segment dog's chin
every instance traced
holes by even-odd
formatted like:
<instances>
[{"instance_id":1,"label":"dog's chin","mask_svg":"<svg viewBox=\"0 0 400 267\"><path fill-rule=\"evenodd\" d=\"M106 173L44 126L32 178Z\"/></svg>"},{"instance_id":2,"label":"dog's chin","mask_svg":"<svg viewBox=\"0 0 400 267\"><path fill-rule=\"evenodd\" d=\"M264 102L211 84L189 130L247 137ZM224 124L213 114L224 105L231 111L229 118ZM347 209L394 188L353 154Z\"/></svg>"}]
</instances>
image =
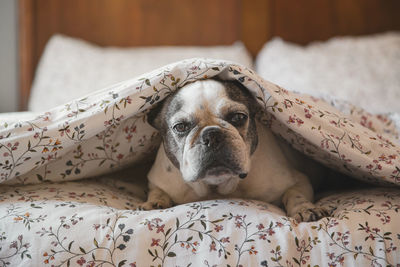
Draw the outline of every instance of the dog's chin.
<instances>
[{"instance_id":1,"label":"dog's chin","mask_svg":"<svg viewBox=\"0 0 400 267\"><path fill-rule=\"evenodd\" d=\"M204 177L211 176L221 176L234 175L233 171L227 167L223 166L216 166L212 167L209 167L205 172Z\"/></svg>"},{"instance_id":2,"label":"dog's chin","mask_svg":"<svg viewBox=\"0 0 400 267\"><path fill-rule=\"evenodd\" d=\"M233 175L225 174L227 175L213 176L207 176L200 180L202 181L206 184L211 185L219 185L226 182L226 181L230 179L235 178Z\"/></svg>"},{"instance_id":3,"label":"dog's chin","mask_svg":"<svg viewBox=\"0 0 400 267\"><path fill-rule=\"evenodd\" d=\"M219 167L208 170L206 173L206 176L200 180L203 182L203 183L213 187L216 187L217 192L222 195L226 195L231 193L236 189L239 182L238 174L226 168Z\"/></svg>"},{"instance_id":4,"label":"dog's chin","mask_svg":"<svg viewBox=\"0 0 400 267\"><path fill-rule=\"evenodd\" d=\"M200 178L200 180L207 184L212 185L219 185L226 182L228 180L233 178L237 178L237 174L231 170L225 167L215 167L209 169L205 172L204 176Z\"/></svg>"}]
</instances>

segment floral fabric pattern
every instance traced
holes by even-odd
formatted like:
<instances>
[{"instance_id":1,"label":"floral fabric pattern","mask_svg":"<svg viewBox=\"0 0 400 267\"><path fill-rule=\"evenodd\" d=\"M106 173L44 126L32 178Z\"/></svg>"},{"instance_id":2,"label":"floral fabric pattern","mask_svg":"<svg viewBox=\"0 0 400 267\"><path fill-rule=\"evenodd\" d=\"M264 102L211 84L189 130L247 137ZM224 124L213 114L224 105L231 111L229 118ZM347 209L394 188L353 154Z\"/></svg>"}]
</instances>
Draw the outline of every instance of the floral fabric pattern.
<instances>
[{"instance_id":1,"label":"floral fabric pattern","mask_svg":"<svg viewBox=\"0 0 400 267\"><path fill-rule=\"evenodd\" d=\"M145 211L135 210L140 200L121 190L90 179L85 181L40 184L23 186L6 186L0 188L0 266L189 266L305 266L351 266L355 264L362 266L399 266L400 233L398 226L400 219L400 191L395 189L380 189L336 194L322 199L316 204L327 208L332 212L332 216L313 223L299 223L285 216L283 211L272 205L256 201L232 199L191 203L163 210Z\"/></svg>"},{"instance_id":2,"label":"floral fabric pattern","mask_svg":"<svg viewBox=\"0 0 400 267\"><path fill-rule=\"evenodd\" d=\"M400 233L398 229L400 201L400 166L397 125L386 116L375 116L349 104L327 102L310 96L293 93L266 81L245 67L222 61L199 59L193 59L172 64L134 79L126 81L32 117L0 119L0 266L243 266L336 266L360 264L360 266L399 266ZM273 205L249 200L220 200L191 203L163 210L139 211L136 206L144 199L138 188L131 190L97 178L75 181L79 179L106 174L152 157L160 142L158 134L146 121L146 114L151 107L189 82L215 77L240 81L256 98L265 111L259 115L259 120L292 144L297 149L326 165L351 175L375 183L388 184L396 188L334 194L317 202L332 211L332 216L316 222L298 224ZM132 181L140 178L132 174Z\"/></svg>"}]
</instances>

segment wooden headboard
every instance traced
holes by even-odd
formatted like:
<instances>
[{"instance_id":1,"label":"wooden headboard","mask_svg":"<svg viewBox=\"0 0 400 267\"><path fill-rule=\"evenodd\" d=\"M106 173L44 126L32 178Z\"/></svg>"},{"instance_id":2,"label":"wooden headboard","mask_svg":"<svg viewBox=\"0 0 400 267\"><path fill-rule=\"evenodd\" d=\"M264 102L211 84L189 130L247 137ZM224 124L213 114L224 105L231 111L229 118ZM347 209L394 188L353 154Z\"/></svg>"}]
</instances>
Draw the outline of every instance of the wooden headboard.
<instances>
[{"instance_id":1,"label":"wooden headboard","mask_svg":"<svg viewBox=\"0 0 400 267\"><path fill-rule=\"evenodd\" d=\"M196 45L227 45L241 39L254 57L264 43L274 36L280 36L285 40L303 44L316 40L325 40L336 35L360 35L400 29L400 1L394 0L200 0L19 0L20 103L20 110L25 110L36 67L46 43L53 34L58 33L81 38L103 46Z\"/></svg>"}]
</instances>

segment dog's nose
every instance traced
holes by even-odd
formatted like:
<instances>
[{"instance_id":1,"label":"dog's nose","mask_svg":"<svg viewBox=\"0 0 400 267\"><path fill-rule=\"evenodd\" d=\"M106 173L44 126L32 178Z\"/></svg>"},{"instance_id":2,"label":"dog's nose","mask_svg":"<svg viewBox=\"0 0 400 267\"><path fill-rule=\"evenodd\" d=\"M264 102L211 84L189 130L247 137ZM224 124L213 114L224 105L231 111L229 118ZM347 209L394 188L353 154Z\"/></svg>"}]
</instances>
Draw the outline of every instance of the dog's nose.
<instances>
[{"instance_id":1,"label":"dog's nose","mask_svg":"<svg viewBox=\"0 0 400 267\"><path fill-rule=\"evenodd\" d=\"M239 178L243 179L247 177L247 173L240 173L239 176Z\"/></svg>"},{"instance_id":2,"label":"dog's nose","mask_svg":"<svg viewBox=\"0 0 400 267\"><path fill-rule=\"evenodd\" d=\"M220 127L216 126L208 126L204 128L201 133L201 143L206 146L211 147L216 147L221 143L222 139L222 132Z\"/></svg>"}]
</instances>

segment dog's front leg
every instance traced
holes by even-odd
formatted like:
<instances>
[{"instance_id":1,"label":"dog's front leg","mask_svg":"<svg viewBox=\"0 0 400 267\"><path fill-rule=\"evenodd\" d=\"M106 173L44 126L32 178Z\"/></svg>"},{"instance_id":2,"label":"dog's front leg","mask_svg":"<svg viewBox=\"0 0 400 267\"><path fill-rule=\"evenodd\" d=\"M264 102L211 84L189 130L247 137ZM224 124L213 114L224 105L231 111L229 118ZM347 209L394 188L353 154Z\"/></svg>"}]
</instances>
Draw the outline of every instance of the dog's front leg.
<instances>
[{"instance_id":1,"label":"dog's front leg","mask_svg":"<svg viewBox=\"0 0 400 267\"><path fill-rule=\"evenodd\" d=\"M288 216L295 218L298 222L302 222L315 221L321 218L328 216L328 213L326 209L320 207L316 207L313 203L313 190L311 185L307 177L303 174L295 170L294 173L297 183L289 188L284 194L282 200L286 210Z\"/></svg>"},{"instance_id":2,"label":"dog's front leg","mask_svg":"<svg viewBox=\"0 0 400 267\"><path fill-rule=\"evenodd\" d=\"M153 184L153 183L149 182L149 191L147 199L147 201L140 205L139 208L144 210L161 209L167 208L172 206L172 201L168 194L166 193L161 189Z\"/></svg>"}]
</instances>

